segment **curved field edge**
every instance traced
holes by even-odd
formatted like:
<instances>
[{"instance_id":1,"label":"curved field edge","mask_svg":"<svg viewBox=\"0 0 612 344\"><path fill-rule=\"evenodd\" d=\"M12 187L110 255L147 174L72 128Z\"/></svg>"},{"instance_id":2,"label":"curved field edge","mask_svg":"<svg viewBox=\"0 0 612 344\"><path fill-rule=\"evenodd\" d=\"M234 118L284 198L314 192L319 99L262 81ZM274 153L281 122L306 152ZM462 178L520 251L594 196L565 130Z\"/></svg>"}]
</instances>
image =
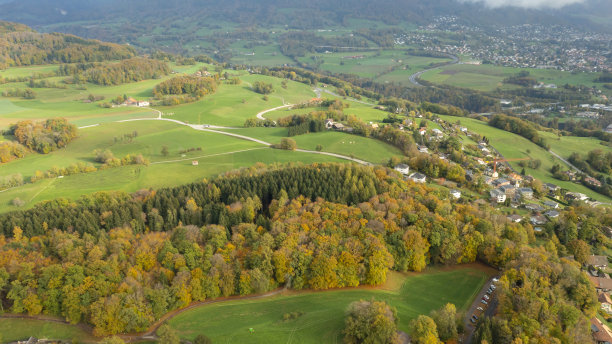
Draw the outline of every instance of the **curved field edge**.
<instances>
[{"instance_id":1,"label":"curved field edge","mask_svg":"<svg viewBox=\"0 0 612 344\"><path fill-rule=\"evenodd\" d=\"M288 342L303 343L334 343L341 342L345 310L351 302L363 299L384 300L397 309L399 320L399 330L408 331L409 322L420 314L427 314L449 302L455 304L459 310L466 310L473 301L478 292L495 270L484 267L478 263L465 266L429 268L425 273L405 273L391 272L385 286L374 288L357 288L315 292L309 291L300 292L291 291L265 299L239 300L206 305L189 310L177 315L168 321L171 327L175 328L183 339L192 339L199 334L205 334L215 342L234 343L284 343ZM294 312L303 313L295 320L283 321L283 314Z\"/></svg>"}]
</instances>

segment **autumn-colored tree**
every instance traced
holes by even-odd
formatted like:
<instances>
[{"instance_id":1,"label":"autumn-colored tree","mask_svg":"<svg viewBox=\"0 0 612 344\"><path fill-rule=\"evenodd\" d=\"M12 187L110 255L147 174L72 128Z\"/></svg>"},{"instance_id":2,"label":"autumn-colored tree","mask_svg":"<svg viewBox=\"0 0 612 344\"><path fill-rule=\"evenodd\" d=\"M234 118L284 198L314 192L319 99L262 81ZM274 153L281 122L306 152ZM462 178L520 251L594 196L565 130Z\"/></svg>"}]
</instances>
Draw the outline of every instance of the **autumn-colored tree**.
<instances>
[{"instance_id":1,"label":"autumn-colored tree","mask_svg":"<svg viewBox=\"0 0 612 344\"><path fill-rule=\"evenodd\" d=\"M361 300L351 303L348 308L345 317L344 342L348 344L353 344L362 343L366 344L385 343L390 344L399 343L399 339L397 333L397 326L398 320L396 310L383 302Z\"/></svg>"}]
</instances>

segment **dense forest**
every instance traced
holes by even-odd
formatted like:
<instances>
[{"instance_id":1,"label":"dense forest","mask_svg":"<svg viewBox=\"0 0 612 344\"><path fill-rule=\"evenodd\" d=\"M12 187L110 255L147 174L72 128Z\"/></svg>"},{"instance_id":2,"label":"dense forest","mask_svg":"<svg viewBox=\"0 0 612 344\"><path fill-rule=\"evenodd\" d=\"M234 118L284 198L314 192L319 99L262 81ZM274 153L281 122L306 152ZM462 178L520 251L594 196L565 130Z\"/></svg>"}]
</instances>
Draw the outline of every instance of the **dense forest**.
<instances>
[{"instance_id":1,"label":"dense forest","mask_svg":"<svg viewBox=\"0 0 612 344\"><path fill-rule=\"evenodd\" d=\"M130 58L135 56L135 51L127 46L86 39L71 35L56 33L38 33L23 25L0 21L0 69L16 66L22 66L55 63L74 63L97 62Z\"/></svg>"},{"instance_id":2,"label":"dense forest","mask_svg":"<svg viewBox=\"0 0 612 344\"><path fill-rule=\"evenodd\" d=\"M94 65L82 71L78 72L73 77L75 83L89 82L100 85L108 86L140 81L148 79L160 78L165 75L168 75L171 71L167 63L162 61L139 57L124 60L119 62Z\"/></svg>"},{"instance_id":3,"label":"dense forest","mask_svg":"<svg viewBox=\"0 0 612 344\"><path fill-rule=\"evenodd\" d=\"M144 190L131 195L120 193L98 193L73 202L59 200L43 203L30 210L1 215L0 222L4 235L0 237L0 293L11 311L17 313L61 315L72 323L84 321L94 325L96 335L143 330L168 311L185 306L192 302L224 296L264 292L278 287L322 289L384 283L388 270L421 271L427 264L453 264L481 261L507 270L501 281L505 297L500 300L500 314L494 318L509 329L505 335L511 339L520 338L524 341L572 337L567 343L578 343L590 333L588 327L582 326L593 313L595 296L589 281L576 266L546 265L547 261L558 262L560 257L572 252L580 260L587 258L576 251L588 242L596 249L605 242L598 226L612 224L612 218L595 209L571 208L563 215L565 221L551 223L546 227L547 244L545 249L530 249L536 238L532 226L512 223L491 208L450 202L444 191L400 180L389 169L335 164L317 164L309 166L268 167L257 166L206 182L155 191ZM552 326L533 326L532 312ZM558 305L544 311L540 308L551 298ZM546 291L546 299L532 292L537 279L537 290ZM559 283L557 288L546 288L545 280ZM534 253L537 261L528 260Z\"/></svg>"}]
</instances>

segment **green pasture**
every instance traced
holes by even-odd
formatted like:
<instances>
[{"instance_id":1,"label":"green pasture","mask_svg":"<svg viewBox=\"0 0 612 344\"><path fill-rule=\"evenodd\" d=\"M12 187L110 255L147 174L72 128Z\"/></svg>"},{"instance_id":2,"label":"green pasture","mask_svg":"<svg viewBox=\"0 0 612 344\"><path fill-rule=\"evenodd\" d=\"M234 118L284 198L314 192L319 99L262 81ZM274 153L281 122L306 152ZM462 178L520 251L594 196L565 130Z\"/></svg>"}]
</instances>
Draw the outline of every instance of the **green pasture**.
<instances>
[{"instance_id":1,"label":"green pasture","mask_svg":"<svg viewBox=\"0 0 612 344\"><path fill-rule=\"evenodd\" d=\"M456 64L443 67L432 70L420 75L423 80L438 84L442 84L459 87L470 88L482 91L490 91L498 87L509 88L515 88L519 86L505 85L502 82L504 78L514 75L522 71L528 71L530 75L539 81L548 84L555 84L559 87L566 84L574 85L601 86L601 84L594 83L593 80L598 77L601 73L575 72L569 72L549 69L519 68L505 67L493 65Z\"/></svg>"},{"instance_id":2,"label":"green pasture","mask_svg":"<svg viewBox=\"0 0 612 344\"><path fill-rule=\"evenodd\" d=\"M80 342L88 342L96 340L95 338L77 326L67 324L58 322L40 320L26 319L1 318L0 321L0 337L2 341L6 343L21 340L26 340L31 336L42 339L73 340Z\"/></svg>"},{"instance_id":3,"label":"green pasture","mask_svg":"<svg viewBox=\"0 0 612 344\"><path fill-rule=\"evenodd\" d=\"M399 330L408 331L409 321L421 314L427 314L449 302L455 304L459 310L466 310L489 276L480 269L459 266L455 269L432 269L422 274L409 274L391 273L388 284L384 288L368 289L358 288L316 292L291 292L263 299L238 300L201 306L185 312L171 319L168 323L178 331L183 339L192 339L199 334L205 334L215 342L232 343L341 343L345 311L351 302L361 300L376 300L385 301L398 310ZM301 316L293 320L283 321L283 314L301 311ZM249 328L255 330L251 334Z\"/></svg>"},{"instance_id":4,"label":"green pasture","mask_svg":"<svg viewBox=\"0 0 612 344\"><path fill-rule=\"evenodd\" d=\"M288 81L286 90L281 87L282 79L259 75L246 75L241 77L242 83L238 85L222 85L215 94L208 96L197 102L170 107L158 107L169 118L180 120L185 122L228 126L241 127L247 118L255 117L258 112L283 105L283 102L295 104L312 99L316 95L306 84ZM253 91L250 87L256 80L274 84L274 92L268 95L268 101L263 100L264 96Z\"/></svg>"}]
</instances>

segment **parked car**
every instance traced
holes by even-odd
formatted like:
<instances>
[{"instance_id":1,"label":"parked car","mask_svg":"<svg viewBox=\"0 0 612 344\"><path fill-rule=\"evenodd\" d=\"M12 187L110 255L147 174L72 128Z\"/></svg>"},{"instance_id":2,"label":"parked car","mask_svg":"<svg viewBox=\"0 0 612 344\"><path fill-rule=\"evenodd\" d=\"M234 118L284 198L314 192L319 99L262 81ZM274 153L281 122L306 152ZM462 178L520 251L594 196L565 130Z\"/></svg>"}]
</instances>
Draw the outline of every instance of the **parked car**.
<instances>
[{"instance_id":1,"label":"parked car","mask_svg":"<svg viewBox=\"0 0 612 344\"><path fill-rule=\"evenodd\" d=\"M490 287L493 291L494 290L496 289L496 286L492 284Z\"/></svg>"},{"instance_id":2,"label":"parked car","mask_svg":"<svg viewBox=\"0 0 612 344\"><path fill-rule=\"evenodd\" d=\"M476 323L476 320L473 318L472 318L469 320L473 323Z\"/></svg>"},{"instance_id":3,"label":"parked car","mask_svg":"<svg viewBox=\"0 0 612 344\"><path fill-rule=\"evenodd\" d=\"M484 299L488 300L491 298L487 295L484 295Z\"/></svg>"},{"instance_id":4,"label":"parked car","mask_svg":"<svg viewBox=\"0 0 612 344\"><path fill-rule=\"evenodd\" d=\"M496 283L500 280L498 278L494 278L491 280L495 283Z\"/></svg>"},{"instance_id":5,"label":"parked car","mask_svg":"<svg viewBox=\"0 0 612 344\"><path fill-rule=\"evenodd\" d=\"M485 311L484 310L482 307L478 307L477 310L481 311Z\"/></svg>"},{"instance_id":6,"label":"parked car","mask_svg":"<svg viewBox=\"0 0 612 344\"><path fill-rule=\"evenodd\" d=\"M482 303L486 305L488 305L488 302L484 300L481 300L481 304Z\"/></svg>"},{"instance_id":7,"label":"parked car","mask_svg":"<svg viewBox=\"0 0 612 344\"><path fill-rule=\"evenodd\" d=\"M478 320L478 316L474 315L471 317L475 319Z\"/></svg>"}]
</instances>

